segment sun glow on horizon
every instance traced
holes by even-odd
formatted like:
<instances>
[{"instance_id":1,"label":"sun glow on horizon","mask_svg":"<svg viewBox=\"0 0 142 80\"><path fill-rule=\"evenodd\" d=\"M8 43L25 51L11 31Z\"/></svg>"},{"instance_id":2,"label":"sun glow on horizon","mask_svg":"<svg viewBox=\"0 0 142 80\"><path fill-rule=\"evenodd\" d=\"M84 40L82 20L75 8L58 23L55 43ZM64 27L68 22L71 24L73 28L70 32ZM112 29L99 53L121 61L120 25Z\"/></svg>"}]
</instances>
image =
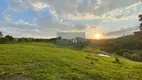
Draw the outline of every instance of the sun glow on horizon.
<instances>
[{"instance_id":1,"label":"sun glow on horizon","mask_svg":"<svg viewBox=\"0 0 142 80\"><path fill-rule=\"evenodd\" d=\"M97 33L95 35L95 39L101 39L101 34Z\"/></svg>"}]
</instances>

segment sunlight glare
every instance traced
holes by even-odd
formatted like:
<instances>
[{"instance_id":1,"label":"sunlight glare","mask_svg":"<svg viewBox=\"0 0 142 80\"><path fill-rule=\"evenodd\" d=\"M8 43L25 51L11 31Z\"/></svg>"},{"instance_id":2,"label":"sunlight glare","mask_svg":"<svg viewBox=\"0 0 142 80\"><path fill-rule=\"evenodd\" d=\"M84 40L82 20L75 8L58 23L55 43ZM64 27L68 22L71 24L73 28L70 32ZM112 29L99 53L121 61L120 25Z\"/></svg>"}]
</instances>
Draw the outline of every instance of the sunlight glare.
<instances>
[{"instance_id":1,"label":"sunlight glare","mask_svg":"<svg viewBox=\"0 0 142 80\"><path fill-rule=\"evenodd\" d=\"M100 39L101 37L102 36L98 33L96 34L95 35L95 39Z\"/></svg>"}]
</instances>

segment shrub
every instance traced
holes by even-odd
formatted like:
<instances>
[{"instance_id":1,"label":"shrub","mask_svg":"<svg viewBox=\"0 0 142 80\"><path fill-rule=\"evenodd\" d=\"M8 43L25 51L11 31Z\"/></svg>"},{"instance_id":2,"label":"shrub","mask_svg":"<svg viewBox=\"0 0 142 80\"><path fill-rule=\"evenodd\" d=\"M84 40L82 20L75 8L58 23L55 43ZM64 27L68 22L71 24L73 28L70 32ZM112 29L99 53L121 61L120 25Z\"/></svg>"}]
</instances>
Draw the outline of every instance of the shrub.
<instances>
[{"instance_id":1,"label":"shrub","mask_svg":"<svg viewBox=\"0 0 142 80\"><path fill-rule=\"evenodd\" d=\"M81 49L87 46L88 43L86 42L82 42L74 44L72 44L76 47L75 48Z\"/></svg>"},{"instance_id":2,"label":"shrub","mask_svg":"<svg viewBox=\"0 0 142 80\"><path fill-rule=\"evenodd\" d=\"M131 54L128 52L124 52L122 56L123 56L129 59L132 59L132 54Z\"/></svg>"},{"instance_id":3,"label":"shrub","mask_svg":"<svg viewBox=\"0 0 142 80\"><path fill-rule=\"evenodd\" d=\"M133 54L131 59L136 61L140 61L141 59L140 55L138 54Z\"/></svg>"},{"instance_id":4,"label":"shrub","mask_svg":"<svg viewBox=\"0 0 142 80\"><path fill-rule=\"evenodd\" d=\"M0 38L0 43L3 44L7 43L8 41L8 39L6 38Z\"/></svg>"},{"instance_id":5,"label":"shrub","mask_svg":"<svg viewBox=\"0 0 142 80\"><path fill-rule=\"evenodd\" d=\"M121 56L126 55L124 53L134 54L132 53L134 52L128 49L123 49L117 52L118 55L123 55Z\"/></svg>"},{"instance_id":6,"label":"shrub","mask_svg":"<svg viewBox=\"0 0 142 80\"><path fill-rule=\"evenodd\" d=\"M118 63L120 63L120 60L117 58L115 58L115 62Z\"/></svg>"}]
</instances>

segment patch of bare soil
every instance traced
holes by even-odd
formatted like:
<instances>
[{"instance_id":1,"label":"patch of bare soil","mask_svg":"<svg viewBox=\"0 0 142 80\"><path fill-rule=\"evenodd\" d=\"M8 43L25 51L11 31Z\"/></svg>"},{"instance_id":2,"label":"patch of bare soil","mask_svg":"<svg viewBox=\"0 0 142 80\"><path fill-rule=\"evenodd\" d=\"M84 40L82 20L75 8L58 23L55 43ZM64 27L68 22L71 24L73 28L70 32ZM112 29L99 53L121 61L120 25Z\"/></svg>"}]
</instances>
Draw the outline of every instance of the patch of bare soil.
<instances>
[{"instance_id":1,"label":"patch of bare soil","mask_svg":"<svg viewBox=\"0 0 142 80\"><path fill-rule=\"evenodd\" d=\"M15 75L17 76L13 76L6 78L0 78L0 80L34 80L32 78L26 77L22 75Z\"/></svg>"}]
</instances>

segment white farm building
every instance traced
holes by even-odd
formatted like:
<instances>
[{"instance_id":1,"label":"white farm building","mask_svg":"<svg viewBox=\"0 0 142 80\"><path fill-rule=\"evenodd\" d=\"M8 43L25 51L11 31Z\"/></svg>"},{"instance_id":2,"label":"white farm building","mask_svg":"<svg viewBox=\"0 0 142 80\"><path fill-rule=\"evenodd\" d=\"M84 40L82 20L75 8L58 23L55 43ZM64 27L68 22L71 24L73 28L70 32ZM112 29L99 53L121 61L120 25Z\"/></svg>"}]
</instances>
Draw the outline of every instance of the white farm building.
<instances>
[{"instance_id":1,"label":"white farm building","mask_svg":"<svg viewBox=\"0 0 142 80\"><path fill-rule=\"evenodd\" d=\"M81 43L85 41L85 32L57 32L57 43L60 44L72 44Z\"/></svg>"}]
</instances>

